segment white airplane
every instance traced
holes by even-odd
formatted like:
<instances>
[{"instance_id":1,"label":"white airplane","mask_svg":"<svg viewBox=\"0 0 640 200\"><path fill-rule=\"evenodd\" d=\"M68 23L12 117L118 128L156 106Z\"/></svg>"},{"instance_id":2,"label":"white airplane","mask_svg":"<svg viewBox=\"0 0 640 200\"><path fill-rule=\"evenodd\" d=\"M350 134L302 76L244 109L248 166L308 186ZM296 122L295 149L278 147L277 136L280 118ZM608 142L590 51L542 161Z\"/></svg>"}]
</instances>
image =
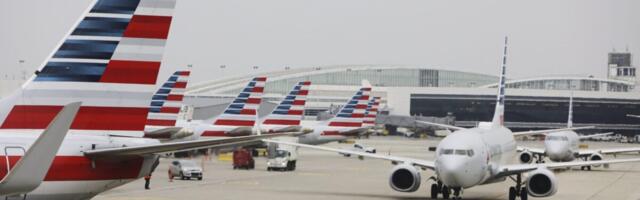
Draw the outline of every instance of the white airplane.
<instances>
[{"instance_id":1,"label":"white airplane","mask_svg":"<svg viewBox=\"0 0 640 200\"><path fill-rule=\"evenodd\" d=\"M152 173L158 161L159 154L164 153L204 148L226 148L230 146L259 143L261 139L291 134L277 134L181 142L161 143L157 139L143 138L149 110L149 103L156 88L156 80L163 67L161 63L173 16L175 0L96 0L40 68L19 90L0 101L0 150L0 160L0 172L0 198L7 199L17 198L26 200L89 199L101 193ZM73 107L73 102L82 102L68 129L68 133L57 150L44 147L52 147L61 138L58 133L64 129ZM26 173L34 176L25 178Z\"/></svg>"},{"instance_id":2,"label":"white airplane","mask_svg":"<svg viewBox=\"0 0 640 200\"><path fill-rule=\"evenodd\" d=\"M371 89L370 85L365 81L364 86L357 91L352 97L338 112L334 117L326 121L319 122L309 125L303 125L303 129L308 130L313 130L312 133L306 134L299 137L299 142L305 144L311 144L316 145L345 140L350 136L354 136L370 127L363 127L364 118L370 95Z\"/></svg>"},{"instance_id":3,"label":"white airplane","mask_svg":"<svg viewBox=\"0 0 640 200\"><path fill-rule=\"evenodd\" d=\"M563 168L574 166L596 165L629 162L640 162L640 159L625 159L601 161L591 161L556 163L524 164L510 164L516 153L516 145L515 136L529 132L515 133L503 126L506 58L507 46L507 40L505 37L505 45L501 70L499 91L493 121L489 124L482 124L478 127L469 129L447 125L443 126L454 128L456 131L444 138L437 146L435 160L426 160L387 155L375 154L288 142L269 140L264 141L320 150L349 154L392 161L396 165L392 170L389 180L390 188L402 192L412 192L417 191L421 183L420 170L435 170L436 176L430 178L436 181L431 186L431 198L436 199L440 193L446 200L452 193L455 198L460 198L463 189L467 189L480 185L512 180L516 183L509 190L509 200L518 198L526 200L529 195L536 197L547 197L555 194L558 188L555 175L550 169ZM523 174L529 174L524 180Z\"/></svg>"},{"instance_id":4,"label":"white airplane","mask_svg":"<svg viewBox=\"0 0 640 200\"><path fill-rule=\"evenodd\" d=\"M577 159L588 160L602 160L604 154L615 154L633 152L640 152L640 148L636 147L630 148L589 149L580 149L579 144L580 140L612 134L614 133L607 133L587 135L580 135L571 130L566 130L562 131L552 132L545 134L544 148L518 147L519 154L518 157L521 163L531 163L535 159L538 164L544 162L544 158L547 157L554 162L569 162ZM572 128L573 124L572 120L573 116L573 97L570 98L567 127ZM591 166L581 166L581 169L591 170Z\"/></svg>"}]
</instances>

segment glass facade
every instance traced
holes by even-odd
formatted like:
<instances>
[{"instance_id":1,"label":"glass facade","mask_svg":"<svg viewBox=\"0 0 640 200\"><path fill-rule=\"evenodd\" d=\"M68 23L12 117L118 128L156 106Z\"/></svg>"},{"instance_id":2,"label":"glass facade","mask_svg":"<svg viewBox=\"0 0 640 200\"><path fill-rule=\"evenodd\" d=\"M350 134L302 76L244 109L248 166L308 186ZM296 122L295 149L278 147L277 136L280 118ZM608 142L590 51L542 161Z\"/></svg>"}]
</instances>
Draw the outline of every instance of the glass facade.
<instances>
[{"instance_id":1,"label":"glass facade","mask_svg":"<svg viewBox=\"0 0 640 200\"><path fill-rule=\"evenodd\" d=\"M592 91L600 91L604 89L609 92L629 92L635 87L630 83L624 83L611 81L607 81L596 79L551 79L529 80L506 83L506 88L523 89L555 90L569 90ZM492 89L497 87L495 84L490 86Z\"/></svg>"},{"instance_id":2,"label":"glass facade","mask_svg":"<svg viewBox=\"0 0 640 200\"><path fill-rule=\"evenodd\" d=\"M410 104L410 115L445 117L450 113L456 117L456 121L471 121L475 122L484 121L490 121L493 115L495 104L495 96L491 95L449 95L427 94L412 94ZM602 124L612 127L620 126L620 129L604 130L607 131L614 131L617 133L635 133L640 130L640 124L638 119L627 117L626 115L632 113L640 113L640 100L634 100L583 98L576 98L574 101L574 123L599 125ZM506 96L505 109L505 122L557 123L567 123L568 109L569 103L567 98L551 97L516 96Z\"/></svg>"},{"instance_id":3,"label":"glass facade","mask_svg":"<svg viewBox=\"0 0 640 200\"><path fill-rule=\"evenodd\" d=\"M353 68L345 67L338 70L328 70L324 73L312 73L324 70L321 68L304 73L299 73L289 78L266 82L265 92L272 93L284 94L289 91L294 84L300 81L310 81L314 84L323 85L341 85L356 86L361 85L361 80L368 80L373 86L384 87L476 87L497 82L498 77L494 76L456 71L430 69L426 68L403 68L399 67L381 68ZM229 94L237 93L240 88L225 92Z\"/></svg>"}]
</instances>

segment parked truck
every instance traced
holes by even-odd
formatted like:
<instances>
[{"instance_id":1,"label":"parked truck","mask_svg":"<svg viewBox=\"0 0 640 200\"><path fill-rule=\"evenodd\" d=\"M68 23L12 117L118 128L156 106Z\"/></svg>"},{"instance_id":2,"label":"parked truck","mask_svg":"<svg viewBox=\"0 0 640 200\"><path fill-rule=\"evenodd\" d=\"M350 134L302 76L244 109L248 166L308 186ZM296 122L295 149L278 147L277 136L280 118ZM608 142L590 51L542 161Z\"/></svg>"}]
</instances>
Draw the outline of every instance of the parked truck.
<instances>
[{"instance_id":1,"label":"parked truck","mask_svg":"<svg viewBox=\"0 0 640 200\"><path fill-rule=\"evenodd\" d=\"M267 147L268 156L267 165L267 171L292 171L296 169L297 153L297 147L288 145L284 145L272 143L269 143ZM298 137L280 137L272 139L274 140L298 143Z\"/></svg>"}]
</instances>

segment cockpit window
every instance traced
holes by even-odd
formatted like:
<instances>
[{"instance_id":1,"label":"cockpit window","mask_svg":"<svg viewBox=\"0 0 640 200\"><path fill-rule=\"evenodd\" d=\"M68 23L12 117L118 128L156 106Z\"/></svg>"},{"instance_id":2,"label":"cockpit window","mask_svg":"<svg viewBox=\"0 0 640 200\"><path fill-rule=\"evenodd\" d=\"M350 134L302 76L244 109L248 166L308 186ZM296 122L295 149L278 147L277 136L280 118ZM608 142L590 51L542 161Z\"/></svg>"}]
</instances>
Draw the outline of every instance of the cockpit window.
<instances>
[{"instance_id":1,"label":"cockpit window","mask_svg":"<svg viewBox=\"0 0 640 200\"><path fill-rule=\"evenodd\" d=\"M457 149L459 150L455 150L455 154L458 155L467 155L467 151L465 150L461 150Z\"/></svg>"},{"instance_id":2,"label":"cockpit window","mask_svg":"<svg viewBox=\"0 0 640 200\"><path fill-rule=\"evenodd\" d=\"M443 149L441 153L441 155L449 155L453 154L454 150L452 149Z\"/></svg>"},{"instance_id":3,"label":"cockpit window","mask_svg":"<svg viewBox=\"0 0 640 200\"><path fill-rule=\"evenodd\" d=\"M464 156L473 157L474 153L474 151L470 149L443 149L440 153L440 155L457 155Z\"/></svg>"}]
</instances>

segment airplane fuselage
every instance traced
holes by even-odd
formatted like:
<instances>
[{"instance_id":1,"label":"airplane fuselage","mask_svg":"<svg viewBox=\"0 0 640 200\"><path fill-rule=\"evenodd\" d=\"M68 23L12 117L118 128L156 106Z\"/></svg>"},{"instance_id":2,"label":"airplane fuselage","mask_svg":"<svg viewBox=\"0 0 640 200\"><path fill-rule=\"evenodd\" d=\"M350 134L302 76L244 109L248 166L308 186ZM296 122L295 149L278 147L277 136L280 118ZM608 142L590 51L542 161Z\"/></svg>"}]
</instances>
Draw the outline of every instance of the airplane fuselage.
<instances>
[{"instance_id":1,"label":"airplane fuselage","mask_svg":"<svg viewBox=\"0 0 640 200\"><path fill-rule=\"evenodd\" d=\"M84 156L83 152L88 150L129 146L134 146L159 143L153 139L100 136L92 136L77 134L68 134L58 152L41 185L26 195L26 200L37 199L88 199L102 192L119 186L135 180L150 173L158 156L138 156L97 159L93 160ZM15 164L38 137L40 131L4 130L0 134L0 177L5 177L11 166Z\"/></svg>"},{"instance_id":2,"label":"airplane fuselage","mask_svg":"<svg viewBox=\"0 0 640 200\"><path fill-rule=\"evenodd\" d=\"M439 179L446 185L450 187L454 187L469 188L478 185L497 181L495 175L497 175L501 166L510 162L515 154L516 148L516 143L512 133L509 129L501 126L499 127L486 127L468 129L456 131L445 138L440 142L436 150L435 171Z\"/></svg>"},{"instance_id":3,"label":"airplane fuselage","mask_svg":"<svg viewBox=\"0 0 640 200\"><path fill-rule=\"evenodd\" d=\"M544 142L545 154L551 161L558 162L567 162L572 161L576 159L576 154L579 150L579 142L580 138L576 132L572 131L563 131L559 132L555 132L547 134Z\"/></svg>"}]
</instances>

